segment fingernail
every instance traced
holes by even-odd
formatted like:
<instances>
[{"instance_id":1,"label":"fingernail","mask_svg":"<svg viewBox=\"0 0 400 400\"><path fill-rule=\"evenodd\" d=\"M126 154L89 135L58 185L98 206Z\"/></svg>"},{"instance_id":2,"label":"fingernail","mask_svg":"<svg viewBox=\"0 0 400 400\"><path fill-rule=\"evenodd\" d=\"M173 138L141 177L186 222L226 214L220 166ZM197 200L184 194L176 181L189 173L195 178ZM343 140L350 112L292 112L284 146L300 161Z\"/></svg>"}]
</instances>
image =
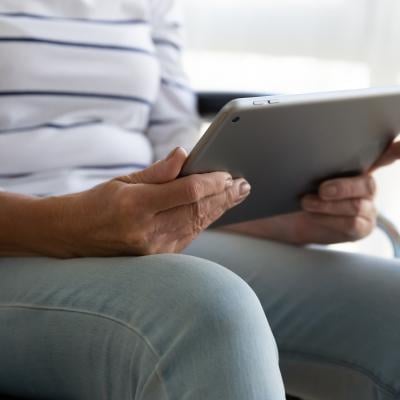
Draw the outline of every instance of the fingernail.
<instances>
[{"instance_id":1,"label":"fingernail","mask_svg":"<svg viewBox=\"0 0 400 400\"><path fill-rule=\"evenodd\" d=\"M179 148L176 148L172 150L166 158L165 160L167 161L173 158L178 149Z\"/></svg>"},{"instance_id":2,"label":"fingernail","mask_svg":"<svg viewBox=\"0 0 400 400\"><path fill-rule=\"evenodd\" d=\"M168 161L173 158L180 149L183 149L181 150L186 151L181 147L176 147L175 149L171 151L165 160Z\"/></svg>"},{"instance_id":3,"label":"fingernail","mask_svg":"<svg viewBox=\"0 0 400 400\"><path fill-rule=\"evenodd\" d=\"M246 181L245 181L240 184L239 193L241 197L247 196L250 192L251 191L251 187L249 183Z\"/></svg>"},{"instance_id":4,"label":"fingernail","mask_svg":"<svg viewBox=\"0 0 400 400\"><path fill-rule=\"evenodd\" d=\"M322 188L322 195L329 198L336 197L338 194L338 189L337 185L333 184L330 184L323 187Z\"/></svg>"}]
</instances>

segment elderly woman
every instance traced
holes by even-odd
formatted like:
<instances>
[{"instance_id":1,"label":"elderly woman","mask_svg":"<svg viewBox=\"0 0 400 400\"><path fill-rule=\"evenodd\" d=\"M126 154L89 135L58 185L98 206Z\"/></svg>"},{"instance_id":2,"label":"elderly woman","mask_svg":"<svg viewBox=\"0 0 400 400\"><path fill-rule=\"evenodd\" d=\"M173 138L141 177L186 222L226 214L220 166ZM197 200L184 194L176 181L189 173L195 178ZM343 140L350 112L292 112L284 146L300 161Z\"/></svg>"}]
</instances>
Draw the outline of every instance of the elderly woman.
<instances>
[{"instance_id":1,"label":"elderly woman","mask_svg":"<svg viewBox=\"0 0 400 400\"><path fill-rule=\"evenodd\" d=\"M295 245L356 240L369 234L375 226L374 181L369 175L323 183L318 196L306 196L301 213L229 227L224 231L203 231L230 208L244 201L252 190L247 182L222 172L177 178L187 155L181 147L191 148L199 136L194 96L181 69L181 23L173 0L29 0L22 2L3 0L0 6L0 47L1 63L0 96L0 248L0 394L33 399L89 399L283 400L285 396L274 335L277 339L282 370L288 392L312 399L396 399L400 389L396 347L400 339L398 318L400 271L398 263L310 250ZM396 157L389 153L383 164Z\"/></svg>"}]
</instances>

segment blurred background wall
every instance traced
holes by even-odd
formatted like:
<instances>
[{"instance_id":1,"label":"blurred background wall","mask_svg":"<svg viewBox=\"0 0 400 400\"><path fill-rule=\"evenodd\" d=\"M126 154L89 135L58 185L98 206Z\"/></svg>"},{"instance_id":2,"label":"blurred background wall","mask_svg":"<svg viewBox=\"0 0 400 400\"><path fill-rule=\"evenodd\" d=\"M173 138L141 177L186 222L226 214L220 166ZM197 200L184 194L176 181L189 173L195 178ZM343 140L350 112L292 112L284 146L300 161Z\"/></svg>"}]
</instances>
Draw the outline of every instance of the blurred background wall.
<instances>
[{"instance_id":1,"label":"blurred background wall","mask_svg":"<svg viewBox=\"0 0 400 400\"><path fill-rule=\"evenodd\" d=\"M296 92L342 88L352 88L400 83L400 54L399 50L400 28L400 2L395 0L202 0L183 0L188 46L190 51L186 58L196 85L202 86L206 84L202 78L209 71L204 69L204 65L216 70L214 84L224 88L234 84L248 88ZM247 72L257 76L257 81L246 75L238 81L237 72ZM284 80L276 79L278 73L287 75Z\"/></svg>"},{"instance_id":2,"label":"blurred background wall","mask_svg":"<svg viewBox=\"0 0 400 400\"><path fill-rule=\"evenodd\" d=\"M196 90L247 90L260 92L293 93L347 89L400 84L400 0L199 0L181 0L185 20L187 49L184 59L187 72ZM377 174L379 189L378 203L380 210L400 227L400 166L393 166ZM340 246L347 249L390 256L390 248L379 233L375 233L372 237L356 245Z\"/></svg>"}]
</instances>

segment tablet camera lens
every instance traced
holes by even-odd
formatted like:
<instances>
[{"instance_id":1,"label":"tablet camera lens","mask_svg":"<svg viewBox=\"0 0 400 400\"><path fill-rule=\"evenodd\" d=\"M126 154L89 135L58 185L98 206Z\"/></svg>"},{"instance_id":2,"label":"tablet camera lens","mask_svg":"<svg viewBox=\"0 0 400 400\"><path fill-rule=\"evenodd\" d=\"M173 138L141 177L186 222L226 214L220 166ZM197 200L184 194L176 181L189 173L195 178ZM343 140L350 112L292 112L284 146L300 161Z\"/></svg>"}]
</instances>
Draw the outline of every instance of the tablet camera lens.
<instances>
[{"instance_id":1,"label":"tablet camera lens","mask_svg":"<svg viewBox=\"0 0 400 400\"><path fill-rule=\"evenodd\" d=\"M232 121L234 123L239 122L240 121L240 117L239 116L235 117Z\"/></svg>"}]
</instances>

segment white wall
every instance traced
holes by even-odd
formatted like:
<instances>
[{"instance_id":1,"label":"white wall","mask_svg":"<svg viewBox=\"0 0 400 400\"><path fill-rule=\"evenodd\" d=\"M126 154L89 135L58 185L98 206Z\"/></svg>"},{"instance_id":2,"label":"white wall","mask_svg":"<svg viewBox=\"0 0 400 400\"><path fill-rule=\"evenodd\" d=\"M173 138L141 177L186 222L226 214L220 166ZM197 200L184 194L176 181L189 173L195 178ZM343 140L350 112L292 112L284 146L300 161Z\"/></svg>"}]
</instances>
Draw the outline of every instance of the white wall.
<instances>
[{"instance_id":1,"label":"white wall","mask_svg":"<svg viewBox=\"0 0 400 400\"><path fill-rule=\"evenodd\" d=\"M364 75L355 81L354 87L400 83L400 54L399 50L400 32L400 1L396 0L205 0L183 0L189 49L198 53L205 50L209 53L241 53L240 57L262 56L267 58L280 57L298 58L299 60L310 59L310 75L319 77L314 68L316 61L320 63L322 69L329 68L328 61L335 62L337 66L348 64L350 74ZM291 88L295 91L319 89L320 84L312 87L300 83ZM299 68L304 69L304 80L308 80L307 65L299 63ZM342 88L348 88L351 81L344 76ZM322 73L321 79L330 80L330 73ZM340 86L340 78L334 77L335 85ZM342 70L341 75L346 75L346 70Z\"/></svg>"}]
</instances>

